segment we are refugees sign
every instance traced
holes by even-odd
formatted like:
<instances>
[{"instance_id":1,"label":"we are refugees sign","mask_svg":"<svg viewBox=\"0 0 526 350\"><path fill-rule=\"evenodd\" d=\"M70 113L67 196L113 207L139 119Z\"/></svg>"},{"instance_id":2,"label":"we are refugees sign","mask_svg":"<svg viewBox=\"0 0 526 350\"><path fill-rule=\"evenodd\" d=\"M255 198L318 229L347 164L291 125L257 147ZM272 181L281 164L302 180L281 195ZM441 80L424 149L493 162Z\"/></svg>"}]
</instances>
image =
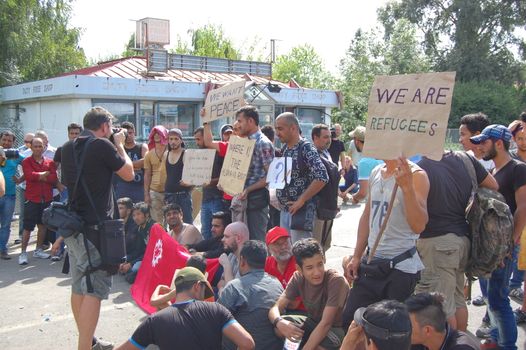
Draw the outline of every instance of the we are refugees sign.
<instances>
[{"instance_id":1,"label":"we are refugees sign","mask_svg":"<svg viewBox=\"0 0 526 350\"><path fill-rule=\"evenodd\" d=\"M413 74L390 76L377 76L372 87L369 99L365 142L363 152L364 156L386 160L395 159L401 156L409 157L419 154L435 160L440 160L444 150L444 146L456 74L455 72Z\"/></svg>"},{"instance_id":2,"label":"we are refugees sign","mask_svg":"<svg viewBox=\"0 0 526 350\"><path fill-rule=\"evenodd\" d=\"M201 120L204 122L210 122L217 119L229 117L234 117L235 112L241 107L245 105L246 103L244 99L245 86L246 80L231 83L220 88L209 91L209 92L205 101L206 116Z\"/></svg>"}]
</instances>

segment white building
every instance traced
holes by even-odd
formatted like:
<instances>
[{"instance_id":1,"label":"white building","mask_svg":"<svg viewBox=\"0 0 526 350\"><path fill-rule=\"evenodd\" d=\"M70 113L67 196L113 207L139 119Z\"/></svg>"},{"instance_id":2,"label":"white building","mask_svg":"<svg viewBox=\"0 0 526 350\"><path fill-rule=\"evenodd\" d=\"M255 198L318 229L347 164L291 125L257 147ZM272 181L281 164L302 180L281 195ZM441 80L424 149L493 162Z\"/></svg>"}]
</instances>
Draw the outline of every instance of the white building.
<instances>
[{"instance_id":1,"label":"white building","mask_svg":"<svg viewBox=\"0 0 526 350\"><path fill-rule=\"evenodd\" d=\"M91 106L104 106L120 121L130 121L135 123L139 140L146 137L153 125L162 124L168 128L177 127L181 129L185 137L191 137L194 129L200 125L199 110L203 105L207 91L216 84L220 85L242 79L247 81L246 99L249 104L256 105L260 111L261 125L273 123L274 117L285 111L292 111L299 117L304 135L310 137L310 130L313 125L321 122L330 123L330 109L341 106L338 92L303 88L293 81L288 84L270 80L271 65L266 63L230 60L191 56L149 52L148 58L136 57L118 59L68 73L58 77L0 88L0 111L19 126L22 132L33 132L40 128L47 132L53 145L60 145L67 140L67 125L72 122L82 124L83 115ZM215 136L221 124L227 122L223 120L214 122Z\"/></svg>"}]
</instances>

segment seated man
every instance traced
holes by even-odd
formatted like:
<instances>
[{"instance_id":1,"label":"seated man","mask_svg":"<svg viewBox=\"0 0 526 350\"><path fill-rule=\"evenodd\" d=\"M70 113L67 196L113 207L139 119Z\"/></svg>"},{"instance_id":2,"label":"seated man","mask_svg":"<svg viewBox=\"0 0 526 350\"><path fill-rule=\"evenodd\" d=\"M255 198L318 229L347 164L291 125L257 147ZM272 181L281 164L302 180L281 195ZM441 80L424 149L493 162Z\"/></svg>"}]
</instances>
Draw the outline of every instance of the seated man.
<instances>
[{"instance_id":1,"label":"seated man","mask_svg":"<svg viewBox=\"0 0 526 350\"><path fill-rule=\"evenodd\" d=\"M304 349L339 349L344 335L342 327L342 313L349 291L349 287L345 279L334 270L325 270L325 259L323 251L319 243L311 238L298 240L293 246L293 253L297 263L297 269L285 290L276 303L270 310L268 316L279 335L293 342L301 342L300 346ZM297 297L301 297L307 310L307 316L280 316Z\"/></svg>"},{"instance_id":2,"label":"seated man","mask_svg":"<svg viewBox=\"0 0 526 350\"><path fill-rule=\"evenodd\" d=\"M266 259L265 266L265 272L277 278L285 289L296 269L296 261L292 253L292 249L290 236L287 230L281 227L277 226L267 232L266 241L269 255ZM296 298L296 302L291 303L288 308L290 310L305 310L300 298Z\"/></svg>"},{"instance_id":3,"label":"seated man","mask_svg":"<svg viewBox=\"0 0 526 350\"><path fill-rule=\"evenodd\" d=\"M124 220L124 230L125 234L131 233L137 230L137 225L132 217L133 203L131 199L127 197L124 197L117 200L118 209L119 213L119 217Z\"/></svg>"},{"instance_id":4,"label":"seated man","mask_svg":"<svg viewBox=\"0 0 526 350\"><path fill-rule=\"evenodd\" d=\"M213 296L213 292L204 275L198 270L192 267L185 267L178 272L175 279L175 285L177 290L176 297L177 302L170 307L151 315L143 322L139 326L129 340L115 350L126 350L143 349L150 345L156 345L161 349L172 349L176 347L182 349L209 350L220 350L223 336L228 338L240 349L254 349L254 341L248 332L238 323L227 309L218 303L202 302L203 299Z\"/></svg>"},{"instance_id":5,"label":"seated man","mask_svg":"<svg viewBox=\"0 0 526 350\"><path fill-rule=\"evenodd\" d=\"M179 243L186 246L187 245L195 244L203 240L203 238L201 234L197 228L191 224L183 223L183 211L179 204L171 203L164 206L163 209L165 221L168 226L167 230L172 237Z\"/></svg>"},{"instance_id":6,"label":"seated man","mask_svg":"<svg viewBox=\"0 0 526 350\"><path fill-rule=\"evenodd\" d=\"M221 290L227 283L235 278L240 278L239 267L239 259L240 253L243 243L249 240L249 231L247 226L242 222L233 222L227 226L224 232L223 243L225 251L219 258L219 262L224 270L222 279L218 287Z\"/></svg>"},{"instance_id":7,"label":"seated man","mask_svg":"<svg viewBox=\"0 0 526 350\"><path fill-rule=\"evenodd\" d=\"M222 244L223 234L225 229L231 222L231 217L230 213L226 213L222 211L218 211L212 215L211 229L212 237L201 241L196 244L192 244L188 245L189 249L199 253L203 253L203 256L207 258L218 258L224 251L223 242Z\"/></svg>"},{"instance_id":8,"label":"seated man","mask_svg":"<svg viewBox=\"0 0 526 350\"><path fill-rule=\"evenodd\" d=\"M158 310L161 310L172 305L172 300L175 300L177 292L175 286L175 279L180 269L177 269L174 273L171 285L171 287L162 284L158 285L152 294L150 301L150 305L154 307ZM197 269L207 277L206 266L206 259L199 255L194 255L189 258L186 264L186 267L193 267ZM206 301L215 301L213 296L210 298L206 299Z\"/></svg>"},{"instance_id":9,"label":"seated man","mask_svg":"<svg viewBox=\"0 0 526 350\"><path fill-rule=\"evenodd\" d=\"M342 345L341 350L359 350L363 349L372 350L409 350L411 345L411 323L407 310L403 304L394 300L386 300L360 308L354 313L354 320L351 324Z\"/></svg>"},{"instance_id":10,"label":"seated man","mask_svg":"<svg viewBox=\"0 0 526 350\"><path fill-rule=\"evenodd\" d=\"M443 307L444 297L438 293L430 293L424 292L412 296L407 299L405 303L409 312L412 326L411 349L414 350L438 349L443 350L460 350L479 349L481 345L470 336L464 332L455 330L450 327Z\"/></svg>"},{"instance_id":11,"label":"seated man","mask_svg":"<svg viewBox=\"0 0 526 350\"><path fill-rule=\"evenodd\" d=\"M132 211L133 220L137 226L137 229L130 232L126 232L126 261L119 266L119 272L125 275L125 279L131 284L134 283L136 276L141 264L149 237L150 230L154 223L155 223L150 216L150 206L144 202L139 202L134 205Z\"/></svg>"},{"instance_id":12,"label":"seated man","mask_svg":"<svg viewBox=\"0 0 526 350\"><path fill-rule=\"evenodd\" d=\"M283 349L283 340L277 337L274 332L274 328L268 319L268 312L283 291L280 282L263 271L267 254L264 243L256 240L250 240L244 243L240 253L239 266L240 277L229 282L221 292L218 301L230 311L236 319L253 337L257 350ZM233 343L227 340L223 340L223 350L236 349Z\"/></svg>"}]
</instances>

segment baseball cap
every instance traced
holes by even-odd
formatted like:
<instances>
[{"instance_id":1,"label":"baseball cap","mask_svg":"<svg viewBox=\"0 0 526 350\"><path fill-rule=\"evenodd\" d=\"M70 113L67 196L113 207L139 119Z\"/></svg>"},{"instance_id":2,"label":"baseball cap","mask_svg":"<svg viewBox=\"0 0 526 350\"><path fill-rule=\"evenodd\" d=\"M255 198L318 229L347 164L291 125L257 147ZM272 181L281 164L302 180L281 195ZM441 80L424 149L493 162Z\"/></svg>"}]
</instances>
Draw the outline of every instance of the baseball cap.
<instances>
[{"instance_id":1,"label":"baseball cap","mask_svg":"<svg viewBox=\"0 0 526 350\"><path fill-rule=\"evenodd\" d=\"M474 136L470 138L471 143L475 144L479 144L489 139L494 139L501 140L509 142L512 138L512 135L508 128L502 125L494 124L488 126L482 130L481 134Z\"/></svg>"},{"instance_id":2,"label":"baseball cap","mask_svg":"<svg viewBox=\"0 0 526 350\"><path fill-rule=\"evenodd\" d=\"M232 125L228 124L226 124L221 127L221 135L228 132L233 132L233 128Z\"/></svg>"},{"instance_id":3,"label":"baseball cap","mask_svg":"<svg viewBox=\"0 0 526 350\"><path fill-rule=\"evenodd\" d=\"M366 128L363 126L357 126L355 129L348 134L351 138L355 138L363 142L365 138L365 136Z\"/></svg>"},{"instance_id":4,"label":"baseball cap","mask_svg":"<svg viewBox=\"0 0 526 350\"><path fill-rule=\"evenodd\" d=\"M205 300L215 295L212 288L203 273L197 269L193 267L185 267L178 271L175 279L174 284L177 289L178 284L179 285L186 282L202 282L206 286L205 293Z\"/></svg>"},{"instance_id":5,"label":"baseball cap","mask_svg":"<svg viewBox=\"0 0 526 350\"><path fill-rule=\"evenodd\" d=\"M279 238L286 237L290 237L289 233L288 232L285 228L279 226L275 226L275 227L268 231L266 237L266 244L268 245L273 243L279 239Z\"/></svg>"},{"instance_id":6,"label":"baseball cap","mask_svg":"<svg viewBox=\"0 0 526 350\"><path fill-rule=\"evenodd\" d=\"M375 325L367 320L367 307L361 307L355 311L354 316L354 320L358 325L362 326L365 332L369 335L379 339L385 340L405 338L411 335L411 328L404 331L399 330L395 331ZM404 322L396 322L396 319L390 320L394 323L398 323L398 328Z\"/></svg>"}]
</instances>

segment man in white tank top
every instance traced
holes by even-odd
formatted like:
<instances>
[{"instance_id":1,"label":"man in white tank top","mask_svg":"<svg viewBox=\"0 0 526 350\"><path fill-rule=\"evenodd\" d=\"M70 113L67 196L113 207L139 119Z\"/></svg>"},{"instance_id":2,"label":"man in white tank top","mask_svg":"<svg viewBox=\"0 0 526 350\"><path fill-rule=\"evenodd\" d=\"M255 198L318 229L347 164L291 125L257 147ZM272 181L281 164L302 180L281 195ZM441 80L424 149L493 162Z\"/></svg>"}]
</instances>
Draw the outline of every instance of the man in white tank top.
<instances>
[{"instance_id":1,"label":"man in white tank top","mask_svg":"<svg viewBox=\"0 0 526 350\"><path fill-rule=\"evenodd\" d=\"M352 320L355 310L385 299L391 299L403 301L412 294L418 279L418 272L424 268L416 250L416 241L419 235L424 229L428 220L427 205L427 198L429 190L429 181L426 173L420 167L404 158L400 158L396 160L388 160L383 164L378 166L372 171L369 181L369 196L367 204L359 223L357 240L354 254L347 265L345 271L347 277L354 282L348 298L343 317L344 327L348 327ZM374 246L387 213L396 184L398 188L387 224L370 264L366 264L367 258Z\"/></svg>"}]
</instances>

